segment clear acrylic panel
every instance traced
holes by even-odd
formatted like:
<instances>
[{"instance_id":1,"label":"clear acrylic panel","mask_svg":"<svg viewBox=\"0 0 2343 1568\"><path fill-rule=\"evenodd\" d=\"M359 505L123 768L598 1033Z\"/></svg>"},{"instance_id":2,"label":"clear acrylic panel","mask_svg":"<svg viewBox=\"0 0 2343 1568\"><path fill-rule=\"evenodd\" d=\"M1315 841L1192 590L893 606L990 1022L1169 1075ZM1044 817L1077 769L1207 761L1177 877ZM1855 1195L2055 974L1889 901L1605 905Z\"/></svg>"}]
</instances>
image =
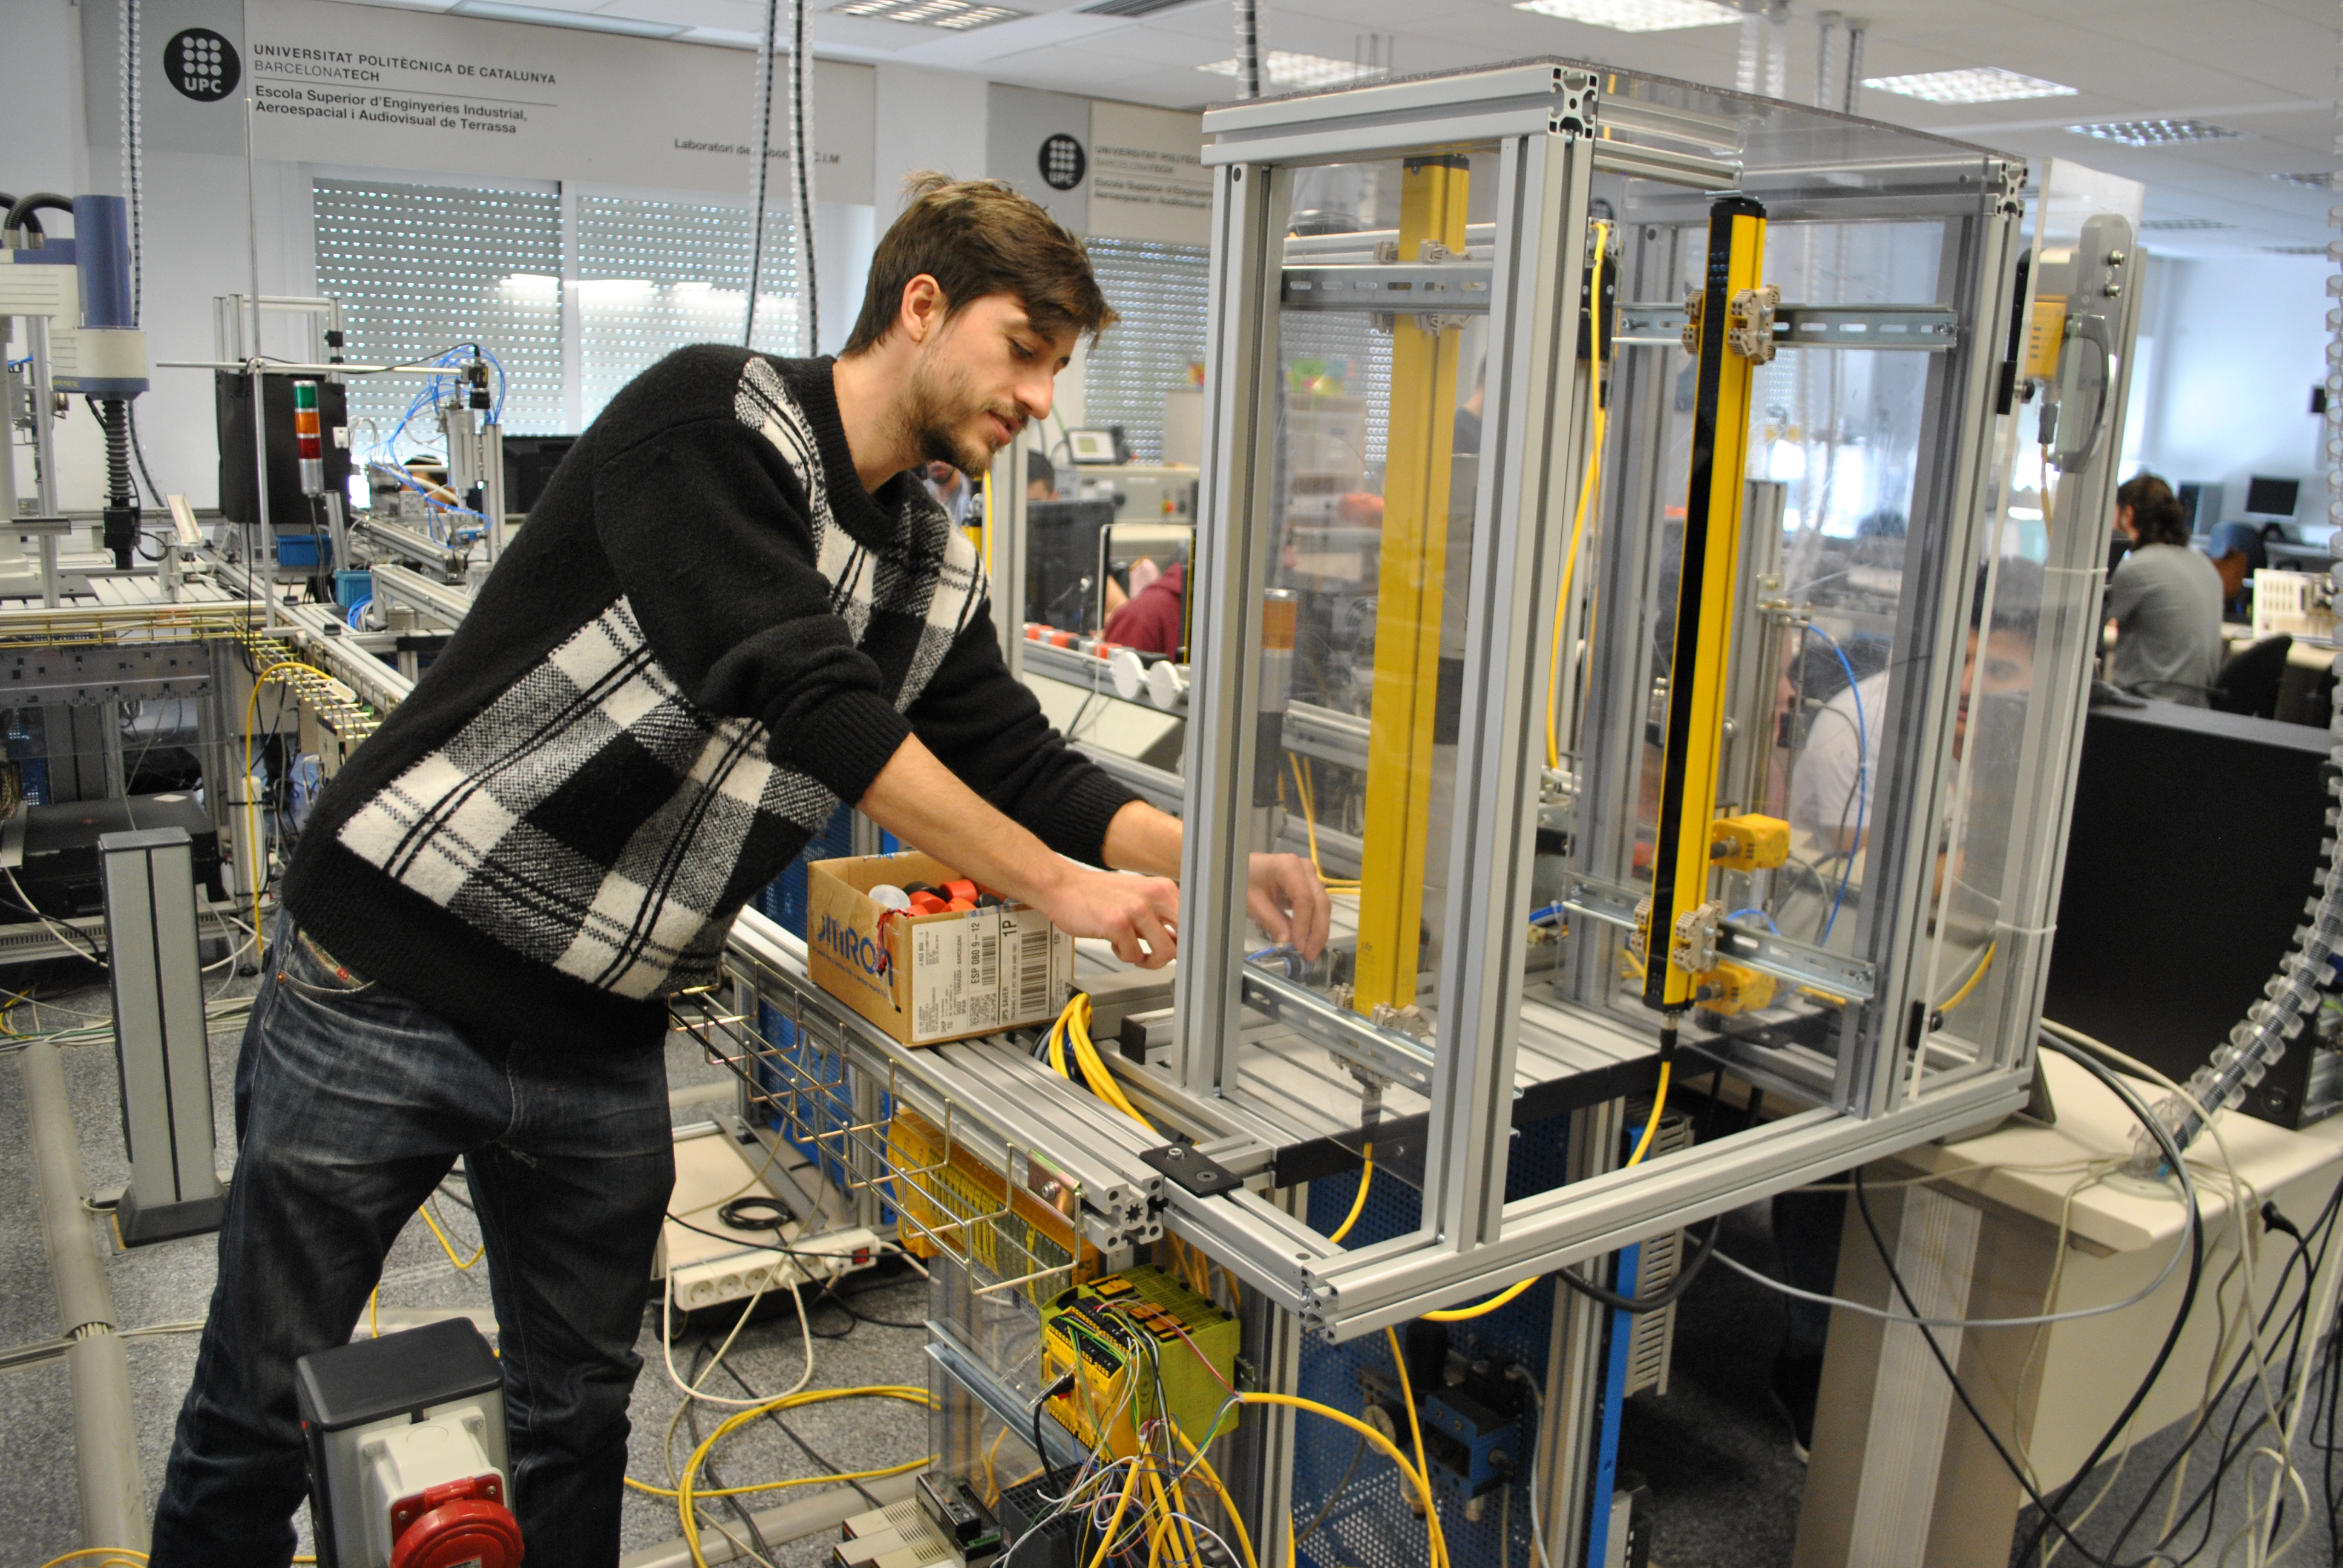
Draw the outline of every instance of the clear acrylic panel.
<instances>
[{"instance_id":1,"label":"clear acrylic panel","mask_svg":"<svg viewBox=\"0 0 2343 1568\"><path fill-rule=\"evenodd\" d=\"M1941 353L1785 346L1754 375L1718 811L1777 817L1789 824L1790 857L1778 869L1722 873L1716 888L1728 919L1850 958L1869 956L1873 910L1890 906L1896 890L1870 874L1874 849L1901 832L1907 804L1889 792L1885 759L1897 749L1896 715L1918 651L1898 645L1924 562L1946 547L1949 519L1927 519L1923 468L1935 437ZM1607 521L1594 549L1643 551L1641 602L1628 606L1642 668L1622 692L1588 700L1619 731L1640 719L1641 742L1619 785L1587 777L1584 788L1620 789L1615 810L1634 826L1612 864L1587 868L1614 882L1650 890L1682 539L1694 430L1692 357L1677 345L1625 347L1637 364L1616 377L1600 508ZM1764 276L1793 305L1949 306L1946 222L1928 218L1866 222L1768 221ZM1728 1035L1771 1049L1813 1051L1824 1075L1870 1004L1786 980L1765 980L1686 1017L1686 1038ZM1702 256L1706 229L1680 201L1669 202L1671 223L1628 223L1621 257L1623 298L1679 301ZM1644 958L1622 930L1579 920L1572 930L1601 951L1577 997L1647 1028L1655 1020L1644 1003ZM1601 603L1564 683L1592 678L1592 643L1605 635ZM1591 739L1583 733L1564 739L1568 761Z\"/></svg>"},{"instance_id":2,"label":"clear acrylic panel","mask_svg":"<svg viewBox=\"0 0 2343 1568\"><path fill-rule=\"evenodd\" d=\"M1281 260L1288 272L1270 340L1275 389L1270 508L1269 588L1261 668L1262 747L1254 793L1254 847L1308 852L1334 890L1336 940L1315 964L1258 945L1249 957L1341 1006L1428 1040L1437 1033L1436 973L1455 768L1456 703L1465 644L1465 568L1473 547L1496 157L1491 151L1299 168L1289 176ZM1425 262L1478 266L1480 310L1443 315L1393 311L1356 271ZM1350 737L1350 744L1323 745L1304 737Z\"/></svg>"}]
</instances>

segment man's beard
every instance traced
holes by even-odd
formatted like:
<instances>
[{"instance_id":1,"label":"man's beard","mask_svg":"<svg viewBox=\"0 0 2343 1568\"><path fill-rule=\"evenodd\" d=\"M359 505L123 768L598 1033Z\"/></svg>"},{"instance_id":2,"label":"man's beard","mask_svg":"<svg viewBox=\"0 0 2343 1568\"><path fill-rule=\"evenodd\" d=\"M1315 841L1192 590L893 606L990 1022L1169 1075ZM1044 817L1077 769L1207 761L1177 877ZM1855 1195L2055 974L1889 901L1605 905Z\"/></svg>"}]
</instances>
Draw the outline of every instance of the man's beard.
<instances>
[{"instance_id":1,"label":"man's beard","mask_svg":"<svg viewBox=\"0 0 2343 1568\"><path fill-rule=\"evenodd\" d=\"M981 404L958 378L941 379L922 367L913 372L908 419L924 460L948 463L973 481L980 481L990 465L991 454L982 445L963 439L955 427L967 424L971 409L980 409Z\"/></svg>"}]
</instances>

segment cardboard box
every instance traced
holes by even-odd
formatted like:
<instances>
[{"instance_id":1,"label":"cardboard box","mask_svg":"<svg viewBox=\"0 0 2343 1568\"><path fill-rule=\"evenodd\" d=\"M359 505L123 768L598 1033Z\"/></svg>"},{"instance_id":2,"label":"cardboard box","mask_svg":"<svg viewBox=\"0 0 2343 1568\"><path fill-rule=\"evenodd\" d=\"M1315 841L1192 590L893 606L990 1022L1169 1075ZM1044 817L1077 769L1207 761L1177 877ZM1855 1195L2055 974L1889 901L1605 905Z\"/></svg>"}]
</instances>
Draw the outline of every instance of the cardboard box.
<instances>
[{"instance_id":1,"label":"cardboard box","mask_svg":"<svg viewBox=\"0 0 2343 1568\"><path fill-rule=\"evenodd\" d=\"M1016 904L920 916L902 914L879 926L883 909L866 895L873 886L922 883L939 888L960 874L923 853L907 851L890 856L851 857L810 862L808 878L808 951L810 974L819 986L906 1045L929 1045L1053 1021L1073 989L1075 949L1072 936L1057 930L1041 911Z\"/></svg>"}]
</instances>

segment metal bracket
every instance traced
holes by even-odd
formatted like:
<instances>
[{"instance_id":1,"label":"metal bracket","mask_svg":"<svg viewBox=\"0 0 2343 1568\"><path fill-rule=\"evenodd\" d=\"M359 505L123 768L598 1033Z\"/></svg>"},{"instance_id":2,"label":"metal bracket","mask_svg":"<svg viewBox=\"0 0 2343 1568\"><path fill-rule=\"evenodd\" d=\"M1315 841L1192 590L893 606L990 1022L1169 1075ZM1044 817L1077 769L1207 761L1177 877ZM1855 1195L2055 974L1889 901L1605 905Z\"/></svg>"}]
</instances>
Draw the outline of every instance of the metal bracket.
<instances>
[{"instance_id":1,"label":"metal bracket","mask_svg":"<svg viewBox=\"0 0 2343 1568\"><path fill-rule=\"evenodd\" d=\"M1870 961L1834 952L1738 922L1723 920L1716 927L1715 954L1756 970L1851 1000L1870 1000L1876 992L1876 969ZM1646 896L1640 890L1582 874L1572 875L1563 901L1566 909L1632 932L1639 930L1649 910L1638 911Z\"/></svg>"},{"instance_id":2,"label":"metal bracket","mask_svg":"<svg viewBox=\"0 0 2343 1568\"><path fill-rule=\"evenodd\" d=\"M1355 1064L1385 1080L1427 1094L1431 1091L1433 1063L1431 1051L1411 1036L1379 1028L1355 1013L1338 1007L1305 989L1249 965L1243 974L1243 1002L1323 1047L1345 1061Z\"/></svg>"},{"instance_id":3,"label":"metal bracket","mask_svg":"<svg viewBox=\"0 0 2343 1568\"><path fill-rule=\"evenodd\" d=\"M1384 264L1292 265L1282 268L1282 304L1285 309L1411 314L1435 312L1444 315L1485 314L1489 307L1493 266L1485 262L1452 260Z\"/></svg>"},{"instance_id":4,"label":"metal bracket","mask_svg":"<svg viewBox=\"0 0 2343 1568\"><path fill-rule=\"evenodd\" d=\"M1931 305L1826 306L1776 303L1773 311L1771 333L1774 348L1858 348L1936 352L1948 351L1958 342L1958 320L1953 308ZM1698 303L1688 307L1666 301L1621 304L1615 342L1624 346L1681 345L1688 354L1697 352Z\"/></svg>"},{"instance_id":5,"label":"metal bracket","mask_svg":"<svg viewBox=\"0 0 2343 1568\"><path fill-rule=\"evenodd\" d=\"M1199 1197L1217 1196L1242 1186L1242 1179L1200 1151L1192 1145L1176 1142L1155 1149L1141 1151L1140 1158L1186 1191Z\"/></svg>"}]
</instances>

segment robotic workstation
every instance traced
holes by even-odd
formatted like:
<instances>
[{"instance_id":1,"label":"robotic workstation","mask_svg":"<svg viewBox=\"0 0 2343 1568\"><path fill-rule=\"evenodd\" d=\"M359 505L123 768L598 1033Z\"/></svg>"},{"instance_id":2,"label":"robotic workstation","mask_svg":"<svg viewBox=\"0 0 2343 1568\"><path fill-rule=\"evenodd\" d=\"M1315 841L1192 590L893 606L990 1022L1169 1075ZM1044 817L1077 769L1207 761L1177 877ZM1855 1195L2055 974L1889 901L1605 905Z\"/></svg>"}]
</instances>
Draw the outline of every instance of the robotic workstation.
<instances>
[{"instance_id":1,"label":"robotic workstation","mask_svg":"<svg viewBox=\"0 0 2343 1568\"><path fill-rule=\"evenodd\" d=\"M739 1073L742 1124L811 1154L859 1227L897 1236L934 1271L929 1353L943 1520L967 1499L1094 1568L1117 1533L1175 1560L1383 1563L1604 1561L1636 1522L1614 1477L1621 1399L1665 1380L1668 1286L1704 1259L1701 1222L1734 1206L2005 1115L2025 1101L2090 651L2139 259L2127 217L2087 178L2027 195L2024 166L1978 148L1831 113L1564 61L1539 62L1233 106L1205 117L1215 188L1207 413L1188 658L1147 686L1190 721L1183 778L1118 768L1186 812L1186 951L1175 975L1127 972L1085 943L1084 987L1045 1042L1003 1036L907 1050L810 983L802 934L752 910L735 928L724 986L678 1000L676 1020ZM388 628L274 602L253 551L195 544L122 607L0 606L0 638L22 647L174 638L256 647L339 750L406 694ZM1262 944L1243 914L1245 855L1305 848L1337 883L1337 941L1316 963ZM473 563L373 528L375 606L427 632L463 618ZM244 890L265 881L240 798L215 803ZM1799 808L1801 767L1835 745L1844 779L1819 815ZM1001 1550L978 1518L965 1540L905 1527L938 1565ZM1129 1523L1100 1526L1038 1494L1114 1504L1116 1474ZM1014 581L1015 502L991 534L994 576ZM1083 657L1022 646L1029 668ZM211 702L243 699L222 664ZM1991 657L2009 630L2031 658Z\"/></svg>"},{"instance_id":2,"label":"robotic workstation","mask_svg":"<svg viewBox=\"0 0 2343 1568\"><path fill-rule=\"evenodd\" d=\"M2083 702L2139 260L2129 217L2088 181L2027 196L2024 165L1989 152L1848 116L1568 62L1537 62L1215 109L1204 120L1216 184L1202 512L1187 667L1149 689L1190 718L1184 779L1153 781L1186 809L1186 951L1170 981L1084 953L1089 989L1044 1044L1000 1037L913 1052L891 1042L806 982L802 939L753 913L735 931L729 989L677 1010L741 1076L748 1119L795 1142L936 1270L930 1350L940 1467L1010 1524L1075 1530L1031 1489L1098 1484L1151 1440L1167 1472L1202 1444L1227 1492L1137 1503L1156 1553L1381 1564L1435 1557L1602 1563L1634 1519L1613 1487L1620 1398L1665 1377L1666 1311L1618 1311L1554 1277L1661 1301L1719 1211L2007 1113L2025 1101ZM1338 881L1338 941L1318 963L1262 946L1243 914L1245 855L1303 845ZM1141 1397L1122 1383L1144 1348L1093 1296L1144 1291L1227 1387ZM1819 817L1799 808L1799 767L1838 727L1841 782ZM1433 1522L1403 1477L1343 1422L1363 1423L1425 1469ZM1025 644L1026 668L1053 673L1087 655ZM1239 1327L1232 1359L1199 1347L1223 1313ZM1103 1556L1094 1523L1067 1560Z\"/></svg>"}]
</instances>

